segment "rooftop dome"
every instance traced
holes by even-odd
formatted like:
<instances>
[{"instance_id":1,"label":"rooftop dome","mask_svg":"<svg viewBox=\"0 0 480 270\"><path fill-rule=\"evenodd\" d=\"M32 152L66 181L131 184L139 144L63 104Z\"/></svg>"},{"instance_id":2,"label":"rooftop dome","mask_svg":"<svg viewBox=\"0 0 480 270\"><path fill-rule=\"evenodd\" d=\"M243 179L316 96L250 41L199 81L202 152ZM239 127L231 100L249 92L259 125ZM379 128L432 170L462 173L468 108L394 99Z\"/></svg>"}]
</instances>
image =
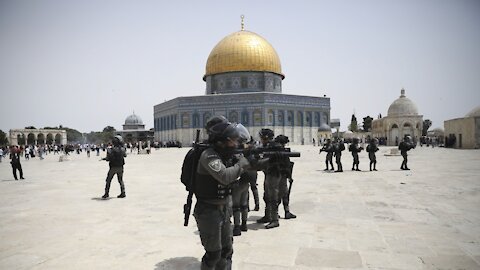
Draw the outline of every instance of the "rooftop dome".
<instances>
[{"instance_id":1,"label":"rooftop dome","mask_svg":"<svg viewBox=\"0 0 480 270\"><path fill-rule=\"evenodd\" d=\"M210 75L228 72L249 71L271 72L284 76L281 71L280 59L275 50L264 38L253 32L243 30L243 23L242 30L231 34L222 39L212 50L207 60L205 78Z\"/></svg>"},{"instance_id":2,"label":"rooftop dome","mask_svg":"<svg viewBox=\"0 0 480 270\"><path fill-rule=\"evenodd\" d=\"M465 117L467 118L470 117L480 117L480 106L478 106L472 110L468 113L467 113Z\"/></svg>"},{"instance_id":3,"label":"rooftop dome","mask_svg":"<svg viewBox=\"0 0 480 270\"><path fill-rule=\"evenodd\" d=\"M405 91L403 88L401 91L401 96L393 102L390 106L388 110L388 116L401 116L418 115L418 111L417 107L410 99L405 96Z\"/></svg>"},{"instance_id":4,"label":"rooftop dome","mask_svg":"<svg viewBox=\"0 0 480 270\"><path fill-rule=\"evenodd\" d=\"M331 132L331 128L328 124L324 123L323 123L319 126L318 131L323 132Z\"/></svg>"},{"instance_id":5,"label":"rooftop dome","mask_svg":"<svg viewBox=\"0 0 480 270\"><path fill-rule=\"evenodd\" d=\"M143 125L143 122L141 118L133 113L132 115L128 116L125 120L125 125Z\"/></svg>"}]
</instances>

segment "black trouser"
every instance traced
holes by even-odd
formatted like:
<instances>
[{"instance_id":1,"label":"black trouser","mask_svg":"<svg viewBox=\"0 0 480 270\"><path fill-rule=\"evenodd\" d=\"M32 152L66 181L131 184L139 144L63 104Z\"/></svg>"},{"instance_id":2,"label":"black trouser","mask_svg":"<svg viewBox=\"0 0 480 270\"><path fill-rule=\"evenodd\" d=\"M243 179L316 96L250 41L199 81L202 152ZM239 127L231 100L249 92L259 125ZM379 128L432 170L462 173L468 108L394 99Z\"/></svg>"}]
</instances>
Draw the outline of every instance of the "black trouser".
<instances>
[{"instance_id":1,"label":"black trouser","mask_svg":"<svg viewBox=\"0 0 480 270\"><path fill-rule=\"evenodd\" d=\"M326 166L327 171L329 167L329 163L331 165L331 169L334 170L332 158L333 158L333 153L328 152L326 156L326 162L325 160Z\"/></svg>"},{"instance_id":2,"label":"black trouser","mask_svg":"<svg viewBox=\"0 0 480 270\"><path fill-rule=\"evenodd\" d=\"M248 216L249 191L249 181L242 181L242 179L238 182L238 186L235 186L232 190L232 201L233 209L234 225L240 225L240 221L246 223Z\"/></svg>"},{"instance_id":3,"label":"black trouser","mask_svg":"<svg viewBox=\"0 0 480 270\"><path fill-rule=\"evenodd\" d=\"M117 178L120 185L121 191L121 193L125 193L125 188L123 180L123 171L124 173L123 167L111 167L108 172L106 180L105 193L105 194L109 194L110 185L114 175L117 174Z\"/></svg>"},{"instance_id":4,"label":"black trouser","mask_svg":"<svg viewBox=\"0 0 480 270\"><path fill-rule=\"evenodd\" d=\"M201 270L224 270L231 269L233 250L233 235L231 227L230 218L233 210L226 205L213 205L198 200L194 209L194 216L196 220L202 244L205 250L205 254L202 258L201 266Z\"/></svg>"},{"instance_id":5,"label":"black trouser","mask_svg":"<svg viewBox=\"0 0 480 270\"><path fill-rule=\"evenodd\" d=\"M280 179L279 188L279 205L281 201L283 204L285 212L289 212L289 195L290 195L288 191L289 191L288 186L288 178L284 175L282 173L282 178Z\"/></svg>"},{"instance_id":6,"label":"black trouser","mask_svg":"<svg viewBox=\"0 0 480 270\"><path fill-rule=\"evenodd\" d=\"M23 176L23 172L22 167L20 163L16 163L12 164L13 175L15 180L18 180L17 175L17 168L19 171L20 177L22 180Z\"/></svg>"},{"instance_id":7,"label":"black trouser","mask_svg":"<svg viewBox=\"0 0 480 270\"><path fill-rule=\"evenodd\" d=\"M407 153L402 153L403 161L401 167L401 169L405 169L409 168L407 166L408 159L407 158Z\"/></svg>"},{"instance_id":8,"label":"black trouser","mask_svg":"<svg viewBox=\"0 0 480 270\"><path fill-rule=\"evenodd\" d=\"M257 177L258 175L256 171L253 174L252 172L252 176L250 179L250 188L252 191L254 199L255 205L255 206L259 206L259 197L258 190Z\"/></svg>"},{"instance_id":9,"label":"black trouser","mask_svg":"<svg viewBox=\"0 0 480 270\"><path fill-rule=\"evenodd\" d=\"M353 160L353 164L352 168L353 170L356 166L356 169L358 169L359 161L359 157L357 152L352 152Z\"/></svg>"},{"instance_id":10,"label":"black trouser","mask_svg":"<svg viewBox=\"0 0 480 270\"><path fill-rule=\"evenodd\" d=\"M373 164L373 169L376 169L376 157L375 153L369 153L370 165L370 170L372 170L372 166Z\"/></svg>"},{"instance_id":11,"label":"black trouser","mask_svg":"<svg viewBox=\"0 0 480 270\"><path fill-rule=\"evenodd\" d=\"M341 161L341 151L340 153L336 153L336 158L337 170L339 171L343 171L343 167Z\"/></svg>"}]
</instances>

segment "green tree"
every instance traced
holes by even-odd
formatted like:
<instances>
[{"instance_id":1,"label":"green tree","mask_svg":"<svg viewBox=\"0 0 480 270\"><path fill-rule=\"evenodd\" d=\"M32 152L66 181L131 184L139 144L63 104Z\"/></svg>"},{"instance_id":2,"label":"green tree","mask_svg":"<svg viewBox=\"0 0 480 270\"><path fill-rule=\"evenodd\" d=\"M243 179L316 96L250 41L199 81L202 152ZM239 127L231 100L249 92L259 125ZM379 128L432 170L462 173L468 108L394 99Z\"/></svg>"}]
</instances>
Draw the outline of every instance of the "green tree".
<instances>
[{"instance_id":1,"label":"green tree","mask_svg":"<svg viewBox=\"0 0 480 270\"><path fill-rule=\"evenodd\" d=\"M37 129L33 126L28 126L26 127L24 128L26 129Z\"/></svg>"},{"instance_id":2,"label":"green tree","mask_svg":"<svg viewBox=\"0 0 480 270\"><path fill-rule=\"evenodd\" d=\"M1 130L0 131L0 146L4 146L8 145L8 139L6 133Z\"/></svg>"},{"instance_id":3,"label":"green tree","mask_svg":"<svg viewBox=\"0 0 480 270\"><path fill-rule=\"evenodd\" d=\"M351 123L349 127L349 129L353 132L359 131L358 130L358 128L356 116L353 114L352 113Z\"/></svg>"},{"instance_id":4,"label":"green tree","mask_svg":"<svg viewBox=\"0 0 480 270\"><path fill-rule=\"evenodd\" d=\"M70 143L83 143L83 137L82 133L75 129L68 128L68 127L61 128L66 131L67 135L67 142Z\"/></svg>"},{"instance_id":5,"label":"green tree","mask_svg":"<svg viewBox=\"0 0 480 270\"><path fill-rule=\"evenodd\" d=\"M368 116L364 118L363 119L363 130L366 132L371 131L372 127L372 124L373 118L369 116Z\"/></svg>"},{"instance_id":6,"label":"green tree","mask_svg":"<svg viewBox=\"0 0 480 270\"><path fill-rule=\"evenodd\" d=\"M113 138L115 134L116 129L115 128L111 126L108 126L104 128L102 132L102 141L105 143L110 142Z\"/></svg>"},{"instance_id":7,"label":"green tree","mask_svg":"<svg viewBox=\"0 0 480 270\"><path fill-rule=\"evenodd\" d=\"M432 121L428 119L425 119L423 122L422 136L426 136L429 128L431 127L432 123Z\"/></svg>"}]
</instances>

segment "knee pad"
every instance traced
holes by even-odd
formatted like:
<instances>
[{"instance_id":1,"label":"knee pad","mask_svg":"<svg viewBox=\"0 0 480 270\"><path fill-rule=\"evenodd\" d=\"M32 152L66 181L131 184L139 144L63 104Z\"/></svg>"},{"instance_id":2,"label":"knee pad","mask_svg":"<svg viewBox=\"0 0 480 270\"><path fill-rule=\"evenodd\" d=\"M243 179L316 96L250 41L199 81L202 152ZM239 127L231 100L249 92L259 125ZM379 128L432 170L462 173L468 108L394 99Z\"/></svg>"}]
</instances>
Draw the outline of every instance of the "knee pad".
<instances>
[{"instance_id":1,"label":"knee pad","mask_svg":"<svg viewBox=\"0 0 480 270\"><path fill-rule=\"evenodd\" d=\"M237 212L241 211L241 207L234 207L232 208L233 212Z\"/></svg>"}]
</instances>

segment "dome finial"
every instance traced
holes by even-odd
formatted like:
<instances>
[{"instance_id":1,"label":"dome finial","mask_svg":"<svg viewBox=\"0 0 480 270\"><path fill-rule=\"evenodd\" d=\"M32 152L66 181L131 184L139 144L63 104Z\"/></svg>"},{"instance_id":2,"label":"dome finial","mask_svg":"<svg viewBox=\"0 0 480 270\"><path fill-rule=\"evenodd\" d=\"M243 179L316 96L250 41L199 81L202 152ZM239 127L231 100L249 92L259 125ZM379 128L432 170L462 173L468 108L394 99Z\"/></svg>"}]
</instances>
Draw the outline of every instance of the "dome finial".
<instances>
[{"instance_id":1,"label":"dome finial","mask_svg":"<svg viewBox=\"0 0 480 270\"><path fill-rule=\"evenodd\" d=\"M242 14L240 17L241 17L241 31L244 31L244 17L246 17Z\"/></svg>"},{"instance_id":2,"label":"dome finial","mask_svg":"<svg viewBox=\"0 0 480 270\"><path fill-rule=\"evenodd\" d=\"M405 90L403 87L401 90L401 96L399 97L405 97Z\"/></svg>"}]
</instances>

